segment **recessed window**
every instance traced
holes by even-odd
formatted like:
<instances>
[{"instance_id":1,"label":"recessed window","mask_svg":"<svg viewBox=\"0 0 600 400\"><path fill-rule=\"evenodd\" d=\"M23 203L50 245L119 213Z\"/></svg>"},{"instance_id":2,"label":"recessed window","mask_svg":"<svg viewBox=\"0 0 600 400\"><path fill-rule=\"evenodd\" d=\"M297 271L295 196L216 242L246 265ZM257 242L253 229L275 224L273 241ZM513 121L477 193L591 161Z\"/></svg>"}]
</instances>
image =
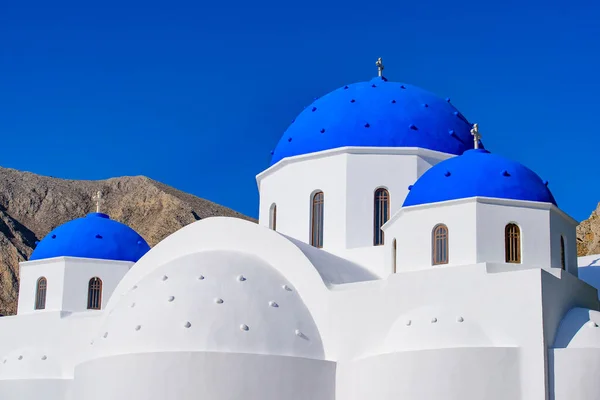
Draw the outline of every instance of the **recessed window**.
<instances>
[{"instance_id":1,"label":"recessed window","mask_svg":"<svg viewBox=\"0 0 600 400\"><path fill-rule=\"evenodd\" d=\"M273 203L270 208L269 215L269 228L273 230L277 230L277 207L275 203Z\"/></svg>"},{"instance_id":2,"label":"recessed window","mask_svg":"<svg viewBox=\"0 0 600 400\"><path fill-rule=\"evenodd\" d=\"M449 248L448 244L449 240L449 232L447 226L443 224L440 224L435 226L432 232L432 264L435 265L447 264L449 259Z\"/></svg>"},{"instance_id":3,"label":"recessed window","mask_svg":"<svg viewBox=\"0 0 600 400\"><path fill-rule=\"evenodd\" d=\"M517 224L512 223L508 223L505 228L505 262L510 263L521 263L521 246L520 229Z\"/></svg>"},{"instance_id":4,"label":"recessed window","mask_svg":"<svg viewBox=\"0 0 600 400\"><path fill-rule=\"evenodd\" d=\"M389 202L390 198L388 190L380 188L375 191L374 198L374 244L375 246L384 244L384 233L381 227L388 221L389 217Z\"/></svg>"},{"instance_id":5,"label":"recessed window","mask_svg":"<svg viewBox=\"0 0 600 400\"><path fill-rule=\"evenodd\" d=\"M99 277L94 277L90 279L88 286L88 300L87 309L96 310L100 310L102 301L102 281Z\"/></svg>"},{"instance_id":6,"label":"recessed window","mask_svg":"<svg viewBox=\"0 0 600 400\"><path fill-rule=\"evenodd\" d=\"M322 191L319 191L313 194L311 202L312 206L311 211L311 221L310 244L315 247L319 248L323 248L323 231L324 209L324 195Z\"/></svg>"},{"instance_id":7,"label":"recessed window","mask_svg":"<svg viewBox=\"0 0 600 400\"><path fill-rule=\"evenodd\" d=\"M35 310L41 310L45 309L47 289L47 279L44 277L40 277L37 282L36 288L35 305Z\"/></svg>"},{"instance_id":8,"label":"recessed window","mask_svg":"<svg viewBox=\"0 0 600 400\"><path fill-rule=\"evenodd\" d=\"M566 270L566 256L565 241L563 236L561 234L560 241L560 253L561 269Z\"/></svg>"}]
</instances>

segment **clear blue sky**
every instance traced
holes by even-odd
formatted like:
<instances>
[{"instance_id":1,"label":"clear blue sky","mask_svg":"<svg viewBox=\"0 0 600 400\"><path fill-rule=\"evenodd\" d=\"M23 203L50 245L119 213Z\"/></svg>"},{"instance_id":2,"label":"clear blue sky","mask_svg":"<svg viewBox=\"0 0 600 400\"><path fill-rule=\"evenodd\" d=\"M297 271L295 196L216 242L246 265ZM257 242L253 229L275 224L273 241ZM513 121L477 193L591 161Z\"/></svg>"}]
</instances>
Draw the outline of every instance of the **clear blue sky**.
<instances>
[{"instance_id":1,"label":"clear blue sky","mask_svg":"<svg viewBox=\"0 0 600 400\"><path fill-rule=\"evenodd\" d=\"M315 98L347 83L369 79L376 74L375 59L383 57L388 79L415 84L450 99L473 122L479 122L486 148L526 164L549 182L560 207L578 220L587 218L600 199L600 184L596 162L599 156L600 64L600 5L592 0L550 1L356 1L331 2L261 1L79 1L22 1L0 1L0 165L62 178L97 179L126 175L144 175L256 217L258 198L255 175L268 166L271 150L292 119Z\"/></svg>"}]
</instances>

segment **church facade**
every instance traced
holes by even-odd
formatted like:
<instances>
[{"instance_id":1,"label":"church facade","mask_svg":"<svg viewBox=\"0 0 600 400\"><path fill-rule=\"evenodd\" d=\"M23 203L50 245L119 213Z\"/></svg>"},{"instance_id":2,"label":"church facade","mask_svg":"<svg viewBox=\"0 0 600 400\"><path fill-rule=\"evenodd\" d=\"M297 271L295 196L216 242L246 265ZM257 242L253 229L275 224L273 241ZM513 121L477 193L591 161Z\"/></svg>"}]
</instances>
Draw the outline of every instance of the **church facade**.
<instances>
[{"instance_id":1,"label":"church facade","mask_svg":"<svg viewBox=\"0 0 600 400\"><path fill-rule=\"evenodd\" d=\"M259 223L221 217L202 219L177 231L151 249L138 233L98 211L55 228L37 245L29 261L20 264L18 315L0 318L0 399L95 400L170 399L353 400L432 399L507 400L597 400L600 371L600 304L598 298L600 256L577 258L575 221L558 207L547 182L523 165L486 150L477 127L450 103L418 87L386 80L380 58L377 78L345 86L315 100L292 122L273 151L271 165L256 177L260 195Z\"/></svg>"}]
</instances>

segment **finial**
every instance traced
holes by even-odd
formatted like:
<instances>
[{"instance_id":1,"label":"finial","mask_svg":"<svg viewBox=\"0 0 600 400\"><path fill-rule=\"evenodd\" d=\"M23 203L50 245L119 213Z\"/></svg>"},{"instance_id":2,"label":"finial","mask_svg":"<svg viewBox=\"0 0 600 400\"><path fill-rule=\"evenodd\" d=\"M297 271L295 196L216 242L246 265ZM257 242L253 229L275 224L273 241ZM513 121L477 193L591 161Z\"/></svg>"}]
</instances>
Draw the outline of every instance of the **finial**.
<instances>
[{"instance_id":1,"label":"finial","mask_svg":"<svg viewBox=\"0 0 600 400\"><path fill-rule=\"evenodd\" d=\"M382 62L382 58L380 56L376 62L376 65L378 69L378 76L380 77L384 76L383 75L384 66Z\"/></svg>"},{"instance_id":2,"label":"finial","mask_svg":"<svg viewBox=\"0 0 600 400\"><path fill-rule=\"evenodd\" d=\"M479 124L475 123L472 128L470 132L473 137L474 143L474 149L478 149L479 147L479 141L481 137L481 135L479 132L478 125Z\"/></svg>"},{"instance_id":3,"label":"finial","mask_svg":"<svg viewBox=\"0 0 600 400\"><path fill-rule=\"evenodd\" d=\"M93 196L93 199L96 203L96 212L100 213L100 207L101 203L105 200L102 197L102 192L98 190L95 196Z\"/></svg>"}]
</instances>

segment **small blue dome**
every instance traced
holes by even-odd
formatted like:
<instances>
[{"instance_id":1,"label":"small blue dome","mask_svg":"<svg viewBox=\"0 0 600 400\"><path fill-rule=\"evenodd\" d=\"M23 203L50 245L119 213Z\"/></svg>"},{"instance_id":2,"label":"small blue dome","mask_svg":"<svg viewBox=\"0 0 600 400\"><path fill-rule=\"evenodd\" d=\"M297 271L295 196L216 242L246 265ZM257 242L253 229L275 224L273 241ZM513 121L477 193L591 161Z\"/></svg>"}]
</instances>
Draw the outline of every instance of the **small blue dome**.
<instances>
[{"instance_id":1,"label":"small blue dome","mask_svg":"<svg viewBox=\"0 0 600 400\"><path fill-rule=\"evenodd\" d=\"M108 215L101 213L90 213L85 217L76 219L59 226L53 230L38 243L30 258L30 261L64 256L137 262L150 248L146 241L135 231L126 225L110 219Z\"/></svg>"},{"instance_id":2,"label":"small blue dome","mask_svg":"<svg viewBox=\"0 0 600 400\"><path fill-rule=\"evenodd\" d=\"M484 197L542 202L557 204L547 185L536 173L519 163L491 153L484 149L468 150L463 155L451 158L439 163L424 173L410 189L409 193L404 202L403 207L479 196Z\"/></svg>"},{"instance_id":3,"label":"small blue dome","mask_svg":"<svg viewBox=\"0 0 600 400\"><path fill-rule=\"evenodd\" d=\"M347 146L382 147L418 147L458 155L474 147L473 139L470 133L472 126L464 116L450 103L449 99L442 99L427 91L412 85L388 81L384 78L378 77L368 82L362 82L342 87L316 100L301 113L292 123L281 138L272 155L271 166L284 158Z\"/></svg>"}]
</instances>

